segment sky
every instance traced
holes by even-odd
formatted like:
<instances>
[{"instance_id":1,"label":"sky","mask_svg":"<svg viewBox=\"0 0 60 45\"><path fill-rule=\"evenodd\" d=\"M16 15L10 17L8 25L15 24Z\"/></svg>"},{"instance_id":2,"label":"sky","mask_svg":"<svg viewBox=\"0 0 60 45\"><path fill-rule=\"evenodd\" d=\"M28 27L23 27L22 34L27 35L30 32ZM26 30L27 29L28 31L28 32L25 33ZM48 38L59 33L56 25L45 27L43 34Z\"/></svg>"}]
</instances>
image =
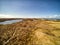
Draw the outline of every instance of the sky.
<instances>
[{"instance_id":1,"label":"sky","mask_svg":"<svg viewBox=\"0 0 60 45\"><path fill-rule=\"evenodd\" d=\"M39 18L48 17L52 17L59 16L60 14L60 0L0 0L0 17L5 18L3 17L10 18Z\"/></svg>"}]
</instances>

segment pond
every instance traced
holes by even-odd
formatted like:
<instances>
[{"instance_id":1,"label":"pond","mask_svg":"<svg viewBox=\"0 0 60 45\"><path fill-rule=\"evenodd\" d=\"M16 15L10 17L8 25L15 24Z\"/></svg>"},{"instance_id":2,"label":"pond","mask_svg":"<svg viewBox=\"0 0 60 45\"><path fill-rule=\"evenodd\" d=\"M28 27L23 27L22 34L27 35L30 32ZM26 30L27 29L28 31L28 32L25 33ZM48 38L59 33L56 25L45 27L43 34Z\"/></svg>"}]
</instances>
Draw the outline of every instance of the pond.
<instances>
[{"instance_id":1,"label":"pond","mask_svg":"<svg viewBox=\"0 0 60 45\"><path fill-rule=\"evenodd\" d=\"M7 24L10 24L22 21L22 19L18 20L9 20L2 22L0 22L0 24L5 24L3 25Z\"/></svg>"}]
</instances>

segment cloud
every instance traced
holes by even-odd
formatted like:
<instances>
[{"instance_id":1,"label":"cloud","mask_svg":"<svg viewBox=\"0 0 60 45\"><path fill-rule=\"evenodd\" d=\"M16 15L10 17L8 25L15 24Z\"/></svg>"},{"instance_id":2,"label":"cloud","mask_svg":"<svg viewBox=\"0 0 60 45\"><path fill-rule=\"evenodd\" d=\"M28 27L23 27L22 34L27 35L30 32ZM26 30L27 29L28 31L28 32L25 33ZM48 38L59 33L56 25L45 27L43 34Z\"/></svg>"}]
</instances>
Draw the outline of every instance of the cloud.
<instances>
[{"instance_id":1,"label":"cloud","mask_svg":"<svg viewBox=\"0 0 60 45\"><path fill-rule=\"evenodd\" d=\"M47 16L47 18L56 18L60 16L58 15L51 15Z\"/></svg>"},{"instance_id":2,"label":"cloud","mask_svg":"<svg viewBox=\"0 0 60 45\"><path fill-rule=\"evenodd\" d=\"M13 18L15 17L11 15L1 14L0 14L0 18Z\"/></svg>"},{"instance_id":3,"label":"cloud","mask_svg":"<svg viewBox=\"0 0 60 45\"><path fill-rule=\"evenodd\" d=\"M0 18L34 18L32 17L29 15L30 16L24 15L20 14L22 15L14 14L11 15L7 14L0 14Z\"/></svg>"},{"instance_id":4,"label":"cloud","mask_svg":"<svg viewBox=\"0 0 60 45\"><path fill-rule=\"evenodd\" d=\"M10 15L8 14L0 14L0 18L40 18L42 17L30 15L26 15L24 14L25 15L19 14L21 15L17 14Z\"/></svg>"},{"instance_id":5,"label":"cloud","mask_svg":"<svg viewBox=\"0 0 60 45\"><path fill-rule=\"evenodd\" d=\"M18 15L14 14L13 15L5 14L0 14L0 18L56 18L60 16L60 15L46 15L44 16L40 15L42 16L38 15L40 16L34 15L36 16L30 15L25 15L19 14L21 15L17 14Z\"/></svg>"}]
</instances>

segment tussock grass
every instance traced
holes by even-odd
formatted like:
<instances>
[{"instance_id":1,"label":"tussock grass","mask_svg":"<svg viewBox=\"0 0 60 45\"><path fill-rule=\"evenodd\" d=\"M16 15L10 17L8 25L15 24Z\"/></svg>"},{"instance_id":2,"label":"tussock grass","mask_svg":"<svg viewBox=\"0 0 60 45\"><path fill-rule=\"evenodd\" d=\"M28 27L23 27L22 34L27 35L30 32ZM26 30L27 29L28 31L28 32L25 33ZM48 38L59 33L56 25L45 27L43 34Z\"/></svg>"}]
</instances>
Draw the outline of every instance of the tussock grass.
<instances>
[{"instance_id":1,"label":"tussock grass","mask_svg":"<svg viewBox=\"0 0 60 45\"><path fill-rule=\"evenodd\" d=\"M0 26L0 45L60 45L60 25L59 27L60 23L58 21L57 23L54 21L45 20L37 19L23 19L23 21L11 24L1 25ZM58 26L55 25L56 23L57 25Z\"/></svg>"}]
</instances>

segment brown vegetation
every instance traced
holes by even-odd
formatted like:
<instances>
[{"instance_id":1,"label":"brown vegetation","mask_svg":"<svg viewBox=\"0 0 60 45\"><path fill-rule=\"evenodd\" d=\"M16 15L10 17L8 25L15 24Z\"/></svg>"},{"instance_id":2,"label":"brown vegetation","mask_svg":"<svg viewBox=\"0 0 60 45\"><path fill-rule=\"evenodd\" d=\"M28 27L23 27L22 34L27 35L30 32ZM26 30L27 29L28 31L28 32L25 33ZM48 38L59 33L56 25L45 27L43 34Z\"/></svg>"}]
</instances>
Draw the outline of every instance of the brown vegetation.
<instances>
[{"instance_id":1,"label":"brown vegetation","mask_svg":"<svg viewBox=\"0 0 60 45\"><path fill-rule=\"evenodd\" d=\"M41 19L23 19L23 21L11 24L13 24L0 25L0 45L60 45L60 38L59 37L60 37L60 33L59 32L60 32L60 28L57 30L56 27L50 24L54 21L51 22L51 21L49 22L45 20L41 20ZM58 33L59 35L57 35ZM59 32L58 32L59 31ZM56 34L55 34L56 33Z\"/></svg>"}]
</instances>

